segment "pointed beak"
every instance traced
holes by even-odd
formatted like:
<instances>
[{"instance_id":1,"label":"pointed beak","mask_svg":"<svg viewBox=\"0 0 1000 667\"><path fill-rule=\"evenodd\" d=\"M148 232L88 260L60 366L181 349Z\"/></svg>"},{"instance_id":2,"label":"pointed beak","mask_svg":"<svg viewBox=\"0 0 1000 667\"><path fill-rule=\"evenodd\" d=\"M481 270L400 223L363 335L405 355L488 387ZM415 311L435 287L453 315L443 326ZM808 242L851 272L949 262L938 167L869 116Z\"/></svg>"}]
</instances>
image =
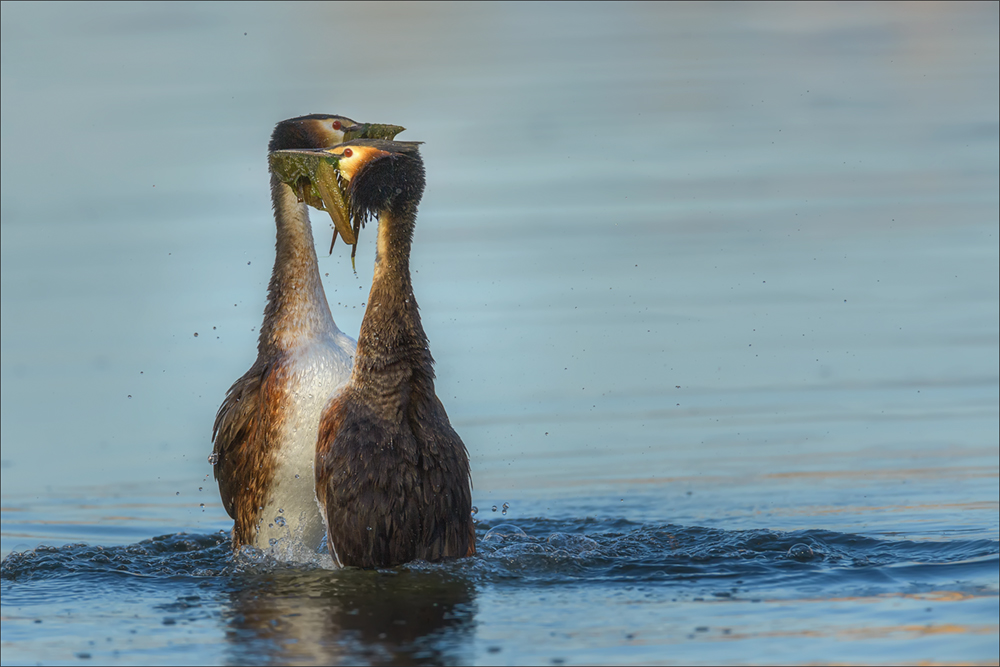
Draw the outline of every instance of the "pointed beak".
<instances>
[{"instance_id":1,"label":"pointed beak","mask_svg":"<svg viewBox=\"0 0 1000 667\"><path fill-rule=\"evenodd\" d=\"M338 231L347 244L355 245L357 241L355 232L350 223L350 204L346 181L342 181L337 171L340 156L321 150L302 149L273 151L268 155L272 172L284 183L290 186L307 204L327 211L333 222L335 230L334 240Z\"/></svg>"},{"instance_id":2,"label":"pointed beak","mask_svg":"<svg viewBox=\"0 0 1000 667\"><path fill-rule=\"evenodd\" d=\"M395 136L406 129L403 127L394 125L367 123L357 124L344 128L344 141L361 138L389 140L393 140Z\"/></svg>"}]
</instances>

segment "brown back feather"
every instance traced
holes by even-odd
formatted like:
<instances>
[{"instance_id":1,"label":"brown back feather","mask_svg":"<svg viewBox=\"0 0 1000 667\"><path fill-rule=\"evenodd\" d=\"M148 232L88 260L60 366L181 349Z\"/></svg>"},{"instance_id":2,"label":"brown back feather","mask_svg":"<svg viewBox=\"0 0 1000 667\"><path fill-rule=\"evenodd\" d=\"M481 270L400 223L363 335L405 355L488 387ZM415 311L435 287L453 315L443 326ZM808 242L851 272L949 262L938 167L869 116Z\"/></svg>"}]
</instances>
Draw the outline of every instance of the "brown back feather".
<instances>
[{"instance_id":1,"label":"brown back feather","mask_svg":"<svg viewBox=\"0 0 1000 667\"><path fill-rule=\"evenodd\" d=\"M433 561L475 554L468 457L464 444L452 428L438 398L416 395L402 423L379 417L351 385L325 412L321 423L316 462L318 496L327 518L330 544L343 564L368 568L393 566L416 559Z\"/></svg>"},{"instance_id":2,"label":"brown back feather","mask_svg":"<svg viewBox=\"0 0 1000 667\"><path fill-rule=\"evenodd\" d=\"M267 432L269 428L265 393L273 381L270 365L256 363L250 370L233 384L218 412L213 429L214 454L216 458L214 473L226 511L235 521L233 532L234 546L252 543L256 531L260 507L264 505L264 495L274 469L273 454L266 446Z\"/></svg>"}]
</instances>

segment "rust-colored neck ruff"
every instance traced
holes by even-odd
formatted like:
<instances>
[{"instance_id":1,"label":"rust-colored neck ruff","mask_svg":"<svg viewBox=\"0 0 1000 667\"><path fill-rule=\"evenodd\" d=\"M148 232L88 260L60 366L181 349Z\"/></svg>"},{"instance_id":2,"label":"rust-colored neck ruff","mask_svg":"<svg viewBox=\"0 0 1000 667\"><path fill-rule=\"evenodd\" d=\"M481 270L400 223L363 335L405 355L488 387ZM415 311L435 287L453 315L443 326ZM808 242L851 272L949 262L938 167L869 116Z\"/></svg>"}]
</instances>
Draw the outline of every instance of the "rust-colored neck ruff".
<instances>
[{"instance_id":1,"label":"rust-colored neck ruff","mask_svg":"<svg viewBox=\"0 0 1000 667\"><path fill-rule=\"evenodd\" d=\"M268 292L268 300L260 333L258 348L261 355L291 349L300 339L313 337L336 330L319 273L314 243L306 205L298 200L297 196L290 187L281 182L272 173L271 180L272 200L276 225L276 257Z\"/></svg>"}]
</instances>

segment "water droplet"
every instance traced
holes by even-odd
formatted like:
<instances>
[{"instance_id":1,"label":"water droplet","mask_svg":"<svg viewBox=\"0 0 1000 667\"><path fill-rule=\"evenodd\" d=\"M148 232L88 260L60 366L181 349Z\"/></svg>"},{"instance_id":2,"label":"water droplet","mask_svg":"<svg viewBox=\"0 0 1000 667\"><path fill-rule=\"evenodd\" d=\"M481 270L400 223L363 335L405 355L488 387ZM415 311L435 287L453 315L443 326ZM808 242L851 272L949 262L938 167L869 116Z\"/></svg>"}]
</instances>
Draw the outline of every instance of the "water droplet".
<instances>
[{"instance_id":1,"label":"water droplet","mask_svg":"<svg viewBox=\"0 0 1000 667\"><path fill-rule=\"evenodd\" d=\"M281 527L285 527L287 522L284 518L279 516L280 517L276 517L274 521L277 526Z\"/></svg>"},{"instance_id":2,"label":"water droplet","mask_svg":"<svg viewBox=\"0 0 1000 667\"><path fill-rule=\"evenodd\" d=\"M509 503L505 503L507 502L503 503L502 508L505 510L509 509L510 507Z\"/></svg>"},{"instance_id":3,"label":"water droplet","mask_svg":"<svg viewBox=\"0 0 1000 667\"><path fill-rule=\"evenodd\" d=\"M175 496L179 496L180 494L179 490L178 492L175 493Z\"/></svg>"},{"instance_id":4,"label":"water droplet","mask_svg":"<svg viewBox=\"0 0 1000 667\"><path fill-rule=\"evenodd\" d=\"M492 541L506 541L515 538L527 538L526 533L519 528L510 524L501 524L489 530L483 538L483 541L489 542Z\"/></svg>"},{"instance_id":5,"label":"water droplet","mask_svg":"<svg viewBox=\"0 0 1000 667\"><path fill-rule=\"evenodd\" d=\"M594 540L584 535L580 535L561 533L552 533L546 541L553 547L564 552L571 554L577 554L598 549L598 543Z\"/></svg>"},{"instance_id":6,"label":"water droplet","mask_svg":"<svg viewBox=\"0 0 1000 667\"><path fill-rule=\"evenodd\" d=\"M194 332L193 336L196 337L197 337L200 335L196 332Z\"/></svg>"},{"instance_id":7,"label":"water droplet","mask_svg":"<svg viewBox=\"0 0 1000 667\"><path fill-rule=\"evenodd\" d=\"M275 538L270 538L269 541L269 545L273 547L277 542L278 540Z\"/></svg>"},{"instance_id":8,"label":"water droplet","mask_svg":"<svg viewBox=\"0 0 1000 667\"><path fill-rule=\"evenodd\" d=\"M815 556L815 554L811 547L802 543L797 543L790 548L787 553L789 558L799 561L807 561L812 560Z\"/></svg>"},{"instance_id":9,"label":"water droplet","mask_svg":"<svg viewBox=\"0 0 1000 667\"><path fill-rule=\"evenodd\" d=\"M203 512L205 509L205 504L201 502L200 507L202 510Z\"/></svg>"},{"instance_id":10,"label":"water droplet","mask_svg":"<svg viewBox=\"0 0 1000 667\"><path fill-rule=\"evenodd\" d=\"M296 474L294 475L295 479L299 479L300 477L300 475L298 474Z\"/></svg>"},{"instance_id":11,"label":"water droplet","mask_svg":"<svg viewBox=\"0 0 1000 667\"><path fill-rule=\"evenodd\" d=\"M128 395L127 398L130 399L133 397L130 395Z\"/></svg>"},{"instance_id":12,"label":"water droplet","mask_svg":"<svg viewBox=\"0 0 1000 667\"><path fill-rule=\"evenodd\" d=\"M474 506L473 506L471 510L471 513L474 517L477 513L478 515L478 507Z\"/></svg>"},{"instance_id":13,"label":"water droplet","mask_svg":"<svg viewBox=\"0 0 1000 667\"><path fill-rule=\"evenodd\" d=\"M208 462L213 466L217 465L219 460L219 455L216 453L212 453L208 458Z\"/></svg>"},{"instance_id":14,"label":"water droplet","mask_svg":"<svg viewBox=\"0 0 1000 667\"><path fill-rule=\"evenodd\" d=\"M285 513L284 512L283 508L279 508L278 510L279 514Z\"/></svg>"},{"instance_id":15,"label":"water droplet","mask_svg":"<svg viewBox=\"0 0 1000 667\"><path fill-rule=\"evenodd\" d=\"M492 511L495 512L499 511L498 510L498 507L495 505L492 506Z\"/></svg>"}]
</instances>

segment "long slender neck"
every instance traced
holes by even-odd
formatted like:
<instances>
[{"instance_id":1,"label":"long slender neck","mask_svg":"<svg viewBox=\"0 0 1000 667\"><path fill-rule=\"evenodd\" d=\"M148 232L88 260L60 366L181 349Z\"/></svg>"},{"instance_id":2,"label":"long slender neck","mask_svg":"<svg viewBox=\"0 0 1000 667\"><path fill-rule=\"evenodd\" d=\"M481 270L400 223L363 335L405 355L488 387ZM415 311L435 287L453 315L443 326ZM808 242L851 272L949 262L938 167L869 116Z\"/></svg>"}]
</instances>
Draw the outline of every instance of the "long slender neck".
<instances>
[{"instance_id":1,"label":"long slender neck","mask_svg":"<svg viewBox=\"0 0 1000 667\"><path fill-rule=\"evenodd\" d=\"M381 373L386 381L395 378L399 382L406 381L410 373L400 373L400 364L407 366L409 370L428 379L433 380L432 360L414 296L409 267L409 258L416 213L416 206L404 206L401 210L381 212L378 225L377 248L374 276L367 307L360 331L353 379L363 382Z\"/></svg>"},{"instance_id":2,"label":"long slender neck","mask_svg":"<svg viewBox=\"0 0 1000 667\"><path fill-rule=\"evenodd\" d=\"M272 202L276 224L276 257L268 292L268 299L261 328L258 349L261 354L277 350L289 350L305 338L317 337L337 331L325 294L319 271L307 206L299 201L294 191L272 174L271 179Z\"/></svg>"}]
</instances>

